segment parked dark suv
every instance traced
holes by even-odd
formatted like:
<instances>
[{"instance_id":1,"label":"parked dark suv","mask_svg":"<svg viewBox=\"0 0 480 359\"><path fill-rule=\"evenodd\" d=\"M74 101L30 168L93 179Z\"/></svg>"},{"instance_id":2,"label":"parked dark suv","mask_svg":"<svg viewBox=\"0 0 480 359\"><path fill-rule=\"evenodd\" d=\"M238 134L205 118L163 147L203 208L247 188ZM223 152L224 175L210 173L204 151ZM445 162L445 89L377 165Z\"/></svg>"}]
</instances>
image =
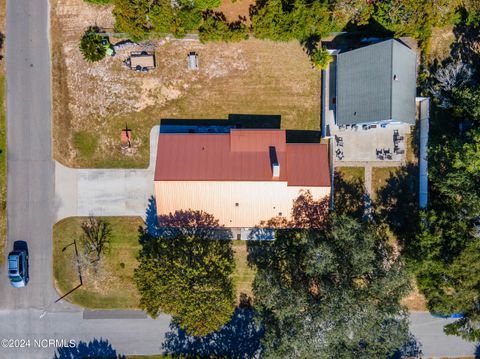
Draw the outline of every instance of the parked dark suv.
<instances>
[{"instance_id":1,"label":"parked dark suv","mask_svg":"<svg viewBox=\"0 0 480 359\"><path fill-rule=\"evenodd\" d=\"M16 288L25 287L28 282L28 252L25 250L20 250L16 249L9 253L8 258L8 276L10 280L11 285Z\"/></svg>"}]
</instances>

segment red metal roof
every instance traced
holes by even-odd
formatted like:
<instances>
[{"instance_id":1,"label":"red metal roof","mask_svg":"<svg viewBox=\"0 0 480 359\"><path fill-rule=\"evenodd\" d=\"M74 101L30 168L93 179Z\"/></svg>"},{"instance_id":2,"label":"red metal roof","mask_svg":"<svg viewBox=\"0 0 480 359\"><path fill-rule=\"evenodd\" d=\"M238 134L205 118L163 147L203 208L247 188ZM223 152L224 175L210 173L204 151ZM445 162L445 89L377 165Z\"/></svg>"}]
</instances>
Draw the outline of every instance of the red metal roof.
<instances>
[{"instance_id":1,"label":"red metal roof","mask_svg":"<svg viewBox=\"0 0 480 359\"><path fill-rule=\"evenodd\" d=\"M327 144L286 144L285 130L236 130L232 129L230 134L159 134L155 175L155 181L287 181L289 186L330 186ZM280 178L273 178L270 154L271 146L275 147L277 159L280 165Z\"/></svg>"}]
</instances>

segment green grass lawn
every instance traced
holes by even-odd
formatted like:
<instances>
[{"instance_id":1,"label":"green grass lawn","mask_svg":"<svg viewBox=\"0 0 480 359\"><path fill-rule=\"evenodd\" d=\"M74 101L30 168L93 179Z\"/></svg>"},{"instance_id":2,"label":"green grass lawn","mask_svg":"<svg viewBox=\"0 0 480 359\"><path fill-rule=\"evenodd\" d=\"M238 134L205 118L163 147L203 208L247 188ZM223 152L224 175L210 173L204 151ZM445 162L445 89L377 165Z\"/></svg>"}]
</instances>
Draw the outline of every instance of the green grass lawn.
<instances>
[{"instance_id":1,"label":"green grass lawn","mask_svg":"<svg viewBox=\"0 0 480 359\"><path fill-rule=\"evenodd\" d=\"M359 181L363 183L364 181L365 171L364 167L337 167L336 166L335 171L341 175L344 181L349 182L354 182Z\"/></svg>"},{"instance_id":2,"label":"green grass lawn","mask_svg":"<svg viewBox=\"0 0 480 359\"><path fill-rule=\"evenodd\" d=\"M241 293L243 293L252 298L252 285L255 274L255 270L249 267L247 261L247 241L235 240L233 243L233 249L235 253L236 265L235 271L233 277L234 285L236 286L237 296L237 301L239 298Z\"/></svg>"},{"instance_id":3,"label":"green grass lawn","mask_svg":"<svg viewBox=\"0 0 480 359\"><path fill-rule=\"evenodd\" d=\"M5 255L6 229L6 199L7 177L7 161L6 156L7 152L6 141L6 128L5 105L4 97L5 95L5 78L3 74L0 77L0 152L0 222L0 264L3 263Z\"/></svg>"},{"instance_id":4,"label":"green grass lawn","mask_svg":"<svg viewBox=\"0 0 480 359\"><path fill-rule=\"evenodd\" d=\"M91 158L95 153L97 149L97 140L95 136L85 131L77 131L79 132L74 132L73 137L73 141L74 145L79 151L81 156L87 158Z\"/></svg>"},{"instance_id":5,"label":"green grass lawn","mask_svg":"<svg viewBox=\"0 0 480 359\"><path fill-rule=\"evenodd\" d=\"M117 309L138 308L139 298L133 279L134 269L137 265L136 257L140 247L138 240L138 228L143 225L143 220L138 217L104 217L112 226L111 250L105 254L103 268L100 272L100 280L96 279L91 275L83 273L83 285L65 298L69 301L87 308L98 309ZM75 249L72 243L76 238L79 251L81 250L78 240L82 233L80 225L85 218L79 217L69 217L55 224L53 230L53 269L56 288L62 295L68 292L79 284L79 279L75 259ZM237 299L242 292L251 297L251 287L255 272L247 264L247 250L246 241L233 241L233 248L235 253L236 267L233 278L237 291Z\"/></svg>"},{"instance_id":6,"label":"green grass lawn","mask_svg":"<svg viewBox=\"0 0 480 359\"><path fill-rule=\"evenodd\" d=\"M104 266L102 280L95 280L87 275L83 275L84 285L70 294L66 299L73 303L89 308L120 309L137 308L139 299L133 280L133 272L137 263L136 256L140 248L137 230L144 223L140 217L106 217L112 228L111 248L104 258ZM53 232L53 269L56 287L61 294L65 294L79 284L78 274L75 263L75 250L73 244L62 251L64 247L72 243L74 239L78 239L82 232L80 227L83 217L71 217L63 220L54 225Z\"/></svg>"},{"instance_id":7,"label":"green grass lawn","mask_svg":"<svg viewBox=\"0 0 480 359\"><path fill-rule=\"evenodd\" d=\"M399 169L399 167L372 167L372 199L376 201L377 197L378 191L387 185L388 179L392 177Z\"/></svg>"}]
</instances>

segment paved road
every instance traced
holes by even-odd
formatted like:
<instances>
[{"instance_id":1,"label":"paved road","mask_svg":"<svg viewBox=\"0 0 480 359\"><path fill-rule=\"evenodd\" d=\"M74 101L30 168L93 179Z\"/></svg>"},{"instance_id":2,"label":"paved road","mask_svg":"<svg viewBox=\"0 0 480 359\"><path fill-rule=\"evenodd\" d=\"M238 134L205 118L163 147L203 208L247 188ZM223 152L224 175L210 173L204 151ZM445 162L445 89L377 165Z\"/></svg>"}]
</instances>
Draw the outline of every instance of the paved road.
<instances>
[{"instance_id":1,"label":"paved road","mask_svg":"<svg viewBox=\"0 0 480 359\"><path fill-rule=\"evenodd\" d=\"M464 357L468 355L474 355L477 347L480 348L480 343L472 343L461 340L459 337L453 336L448 336L443 333L443 326L454 321L454 319L433 318L428 312L412 312L410 315L410 328L411 332L417 339L421 343L421 347L424 357L430 358L431 357L440 358L449 357L453 358L458 357Z\"/></svg>"},{"instance_id":2,"label":"paved road","mask_svg":"<svg viewBox=\"0 0 480 359\"><path fill-rule=\"evenodd\" d=\"M53 359L56 349L44 341L36 345L35 340L53 339L69 341L75 340L79 349L78 342L91 343L95 340L106 340L118 354L157 354L162 351L161 347L165 334L169 328L170 317L162 316L156 320L150 319L83 319L83 312L64 312L50 313L40 319L41 311L33 309L25 310L13 311L0 311L0 359ZM1 338L10 339L19 339L30 340L30 347L20 348L2 348ZM84 358L79 353L73 350L77 355L64 356L60 358ZM83 351L83 355L92 354L92 351Z\"/></svg>"},{"instance_id":3,"label":"paved road","mask_svg":"<svg viewBox=\"0 0 480 359\"><path fill-rule=\"evenodd\" d=\"M7 204L8 250L12 249L14 241L26 241L29 247L31 280L28 286L23 290L16 290L8 285L4 267L0 276L0 308L43 308L54 300L57 296L51 284L52 275L51 254L52 221L53 217L52 202L54 190L54 164L52 160L51 141L51 124L50 62L47 32L48 20L48 0L9 0L7 7L7 40L6 44L7 74L7 131L8 153L8 185Z\"/></svg>"}]
</instances>

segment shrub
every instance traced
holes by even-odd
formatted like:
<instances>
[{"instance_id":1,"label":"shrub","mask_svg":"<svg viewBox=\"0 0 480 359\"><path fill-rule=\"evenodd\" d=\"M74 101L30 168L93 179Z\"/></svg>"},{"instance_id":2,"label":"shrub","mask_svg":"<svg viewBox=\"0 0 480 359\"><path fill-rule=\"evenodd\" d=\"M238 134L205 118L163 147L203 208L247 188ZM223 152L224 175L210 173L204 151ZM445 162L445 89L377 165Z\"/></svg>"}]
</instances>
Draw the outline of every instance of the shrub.
<instances>
[{"instance_id":1,"label":"shrub","mask_svg":"<svg viewBox=\"0 0 480 359\"><path fill-rule=\"evenodd\" d=\"M99 33L100 29L97 27L89 27L84 34L81 40L80 45L80 50L87 61L93 62L98 61L104 58L106 54L106 48L102 44L102 40L104 37Z\"/></svg>"},{"instance_id":2,"label":"shrub","mask_svg":"<svg viewBox=\"0 0 480 359\"><path fill-rule=\"evenodd\" d=\"M325 47L318 47L320 48L317 48L311 53L310 57L311 61L316 68L322 70L326 68L328 64L332 61L332 57L328 52Z\"/></svg>"}]
</instances>

